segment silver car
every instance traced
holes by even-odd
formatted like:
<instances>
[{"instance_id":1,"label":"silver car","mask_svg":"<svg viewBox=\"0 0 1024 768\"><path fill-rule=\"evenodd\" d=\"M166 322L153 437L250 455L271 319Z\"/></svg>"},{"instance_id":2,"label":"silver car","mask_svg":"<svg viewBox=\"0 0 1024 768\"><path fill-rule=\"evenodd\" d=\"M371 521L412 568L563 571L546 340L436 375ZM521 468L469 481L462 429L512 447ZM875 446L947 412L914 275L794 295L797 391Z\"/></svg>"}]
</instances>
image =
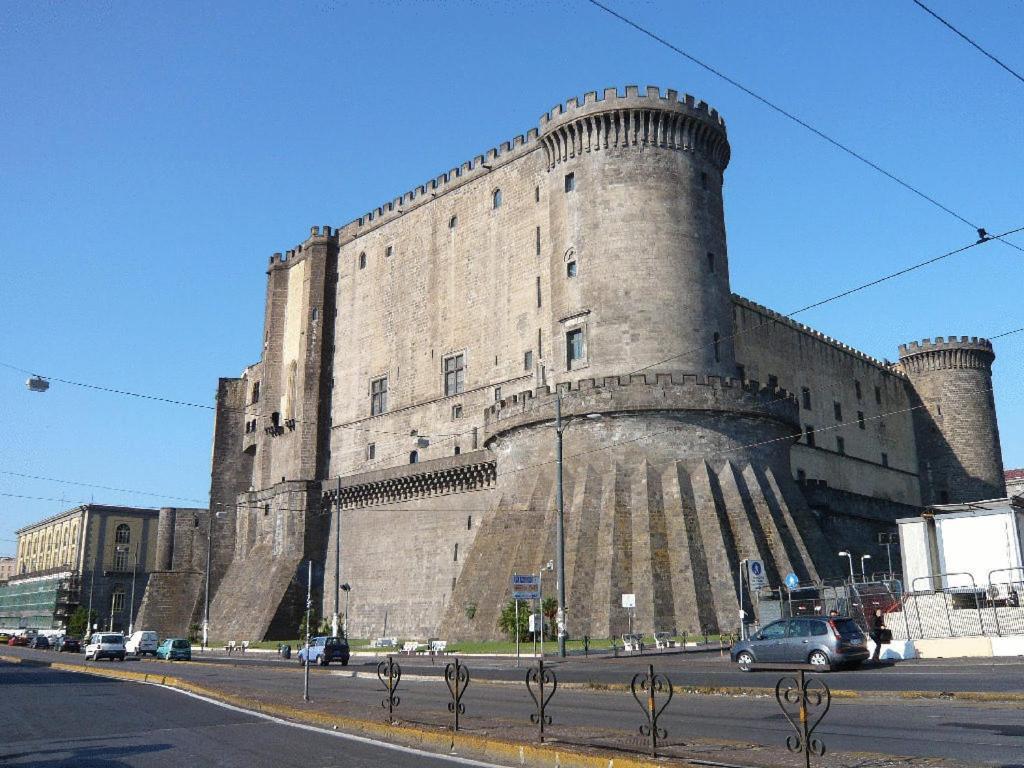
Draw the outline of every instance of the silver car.
<instances>
[{"instance_id":1,"label":"silver car","mask_svg":"<svg viewBox=\"0 0 1024 768\"><path fill-rule=\"evenodd\" d=\"M865 635L853 619L845 618L807 617L777 621L767 625L748 639L737 643L732 647L731 658L745 671L749 671L752 665L760 663L778 663L811 664L826 670L842 666L856 666L869 657Z\"/></svg>"}]
</instances>

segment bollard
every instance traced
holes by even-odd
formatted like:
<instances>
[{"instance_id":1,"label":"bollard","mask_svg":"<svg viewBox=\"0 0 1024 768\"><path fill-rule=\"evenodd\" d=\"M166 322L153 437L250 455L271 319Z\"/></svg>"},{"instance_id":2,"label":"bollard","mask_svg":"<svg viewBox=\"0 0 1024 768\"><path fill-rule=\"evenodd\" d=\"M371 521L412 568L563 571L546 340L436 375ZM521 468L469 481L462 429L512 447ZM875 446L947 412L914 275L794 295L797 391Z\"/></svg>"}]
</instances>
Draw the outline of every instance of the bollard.
<instances>
[{"instance_id":1,"label":"bollard","mask_svg":"<svg viewBox=\"0 0 1024 768\"><path fill-rule=\"evenodd\" d=\"M388 696L382 700L382 708L388 709L388 724L394 724L393 712L395 707L399 705L400 700L396 693L402 674L400 665L394 661L393 657L389 655L386 661L378 662L377 671L378 678L384 686Z\"/></svg>"},{"instance_id":2,"label":"bollard","mask_svg":"<svg viewBox=\"0 0 1024 768\"><path fill-rule=\"evenodd\" d=\"M658 722L661 716L673 697L673 687L670 679L666 676L654 672L653 665L649 665L647 673L638 673L634 675L630 686L632 694L644 713L647 723L640 726L639 731L641 735L650 739L650 753L652 757L657 757L657 747L659 738L663 740L667 738L667 731L659 727ZM667 697L661 705L657 706L656 695L667 691Z\"/></svg>"},{"instance_id":3,"label":"bollard","mask_svg":"<svg viewBox=\"0 0 1024 768\"><path fill-rule=\"evenodd\" d=\"M585 658L589 658L589 654L590 636L585 634L583 637L583 643Z\"/></svg>"},{"instance_id":4,"label":"bollard","mask_svg":"<svg viewBox=\"0 0 1024 768\"><path fill-rule=\"evenodd\" d=\"M528 691L536 707L536 712L530 714L530 722L539 726L539 741L543 744L545 737L545 726L551 724L552 718L546 714L547 707L557 688L557 678L555 674L549 667L545 667L543 659L539 659L536 666L527 671L526 680ZM546 687L550 689L546 692Z\"/></svg>"},{"instance_id":5,"label":"bollard","mask_svg":"<svg viewBox=\"0 0 1024 768\"><path fill-rule=\"evenodd\" d=\"M775 689L776 699L786 718L797 734L786 737L786 748L791 752L804 754L804 768L811 768L811 754L820 758L825 752L825 743L812 734L830 709L831 693L826 683L818 678L805 679L805 672L800 670L797 677L783 677L777 683ZM812 723L811 718L814 711L820 709L820 713Z\"/></svg>"},{"instance_id":6,"label":"bollard","mask_svg":"<svg viewBox=\"0 0 1024 768\"><path fill-rule=\"evenodd\" d=\"M456 657L454 662L447 664L445 668L445 681L452 699L448 704L448 709L453 715L453 730L458 732L460 725L460 715L465 713L465 706L460 702L469 683L469 675L468 670Z\"/></svg>"}]
</instances>

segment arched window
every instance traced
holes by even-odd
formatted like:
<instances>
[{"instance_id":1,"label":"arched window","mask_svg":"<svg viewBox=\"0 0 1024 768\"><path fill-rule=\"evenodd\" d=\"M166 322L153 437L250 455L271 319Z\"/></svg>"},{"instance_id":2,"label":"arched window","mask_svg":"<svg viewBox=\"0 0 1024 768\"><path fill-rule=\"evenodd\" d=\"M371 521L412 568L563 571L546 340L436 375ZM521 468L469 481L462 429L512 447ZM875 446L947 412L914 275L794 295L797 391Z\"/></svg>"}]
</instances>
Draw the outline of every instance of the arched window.
<instances>
[{"instance_id":1,"label":"arched window","mask_svg":"<svg viewBox=\"0 0 1024 768\"><path fill-rule=\"evenodd\" d=\"M412 450L409 455L409 463L412 464L418 463L419 458L417 450Z\"/></svg>"},{"instance_id":2,"label":"arched window","mask_svg":"<svg viewBox=\"0 0 1024 768\"><path fill-rule=\"evenodd\" d=\"M260 398L260 382L258 381L253 384L252 391L251 403L254 404L258 403Z\"/></svg>"},{"instance_id":3,"label":"arched window","mask_svg":"<svg viewBox=\"0 0 1024 768\"><path fill-rule=\"evenodd\" d=\"M502 192L500 188L494 190L492 194L492 207L496 209L500 208L502 204Z\"/></svg>"},{"instance_id":4,"label":"arched window","mask_svg":"<svg viewBox=\"0 0 1024 768\"><path fill-rule=\"evenodd\" d=\"M115 544L130 544L131 534L129 525L122 523L117 526L115 530Z\"/></svg>"},{"instance_id":5,"label":"arched window","mask_svg":"<svg viewBox=\"0 0 1024 768\"><path fill-rule=\"evenodd\" d=\"M366 266L366 256L365 252L359 253L358 262L358 266L360 270L364 269Z\"/></svg>"},{"instance_id":6,"label":"arched window","mask_svg":"<svg viewBox=\"0 0 1024 768\"><path fill-rule=\"evenodd\" d=\"M450 219L448 225L450 230L456 228L458 221L457 215L453 215Z\"/></svg>"}]
</instances>

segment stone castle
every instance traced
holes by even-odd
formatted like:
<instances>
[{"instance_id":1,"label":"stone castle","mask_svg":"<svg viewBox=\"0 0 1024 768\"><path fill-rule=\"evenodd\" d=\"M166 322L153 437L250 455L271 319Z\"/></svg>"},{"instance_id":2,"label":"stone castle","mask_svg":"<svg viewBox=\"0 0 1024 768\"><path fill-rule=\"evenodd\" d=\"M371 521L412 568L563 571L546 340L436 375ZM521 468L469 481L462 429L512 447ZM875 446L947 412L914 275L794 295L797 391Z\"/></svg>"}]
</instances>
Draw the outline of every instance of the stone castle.
<instances>
[{"instance_id":1,"label":"stone castle","mask_svg":"<svg viewBox=\"0 0 1024 768\"><path fill-rule=\"evenodd\" d=\"M1005 492L991 382L992 346L984 339L950 336L901 346L899 363L878 360L731 292L722 189L731 150L723 121L714 109L688 95L631 87L574 98L541 116L539 128L474 158L340 228L314 227L304 243L269 258L262 356L238 378L219 381L211 483L211 637L240 639L294 637L305 598L305 560L312 559L322 615L331 615L339 579L349 584L351 636L493 638L512 574L535 572L555 556L555 397L559 393L564 427L567 615L570 635L606 636L626 630L621 593L636 594L635 625L644 631L737 627L736 571L742 558L761 558L776 586L790 570L807 582L843 576L840 548L885 559L876 536L928 504L999 497ZM198 605L194 570L154 577L152 604ZM544 583L555 594L554 573Z\"/></svg>"}]
</instances>

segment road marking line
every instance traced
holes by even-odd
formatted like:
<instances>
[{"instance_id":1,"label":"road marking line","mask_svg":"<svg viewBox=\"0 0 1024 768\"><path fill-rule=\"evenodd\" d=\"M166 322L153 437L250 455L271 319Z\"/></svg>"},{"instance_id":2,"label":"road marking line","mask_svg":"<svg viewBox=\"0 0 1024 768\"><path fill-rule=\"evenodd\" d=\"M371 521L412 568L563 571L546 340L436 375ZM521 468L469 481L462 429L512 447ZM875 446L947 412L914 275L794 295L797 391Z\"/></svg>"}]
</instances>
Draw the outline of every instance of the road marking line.
<instances>
[{"instance_id":1,"label":"road marking line","mask_svg":"<svg viewBox=\"0 0 1024 768\"><path fill-rule=\"evenodd\" d=\"M297 728L343 739L413 755L431 758L436 760L453 762L458 764L483 768L509 768L507 766L479 761L450 754L437 753L338 731L330 730L307 724L295 722L225 703L212 698L177 688L156 683L145 682L144 685L151 685L172 691L236 712L256 717L282 725Z\"/></svg>"}]
</instances>

